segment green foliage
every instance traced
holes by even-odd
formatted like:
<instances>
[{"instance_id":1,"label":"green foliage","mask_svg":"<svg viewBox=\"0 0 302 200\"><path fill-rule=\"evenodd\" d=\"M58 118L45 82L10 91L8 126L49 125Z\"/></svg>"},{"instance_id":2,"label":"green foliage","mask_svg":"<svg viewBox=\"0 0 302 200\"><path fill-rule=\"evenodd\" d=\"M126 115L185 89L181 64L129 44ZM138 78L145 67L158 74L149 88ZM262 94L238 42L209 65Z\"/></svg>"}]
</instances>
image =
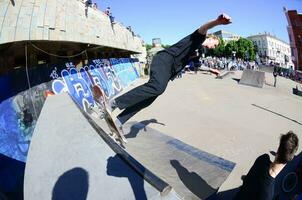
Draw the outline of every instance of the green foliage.
<instances>
[{"instance_id":1,"label":"green foliage","mask_svg":"<svg viewBox=\"0 0 302 200\"><path fill-rule=\"evenodd\" d=\"M230 41L226 43L225 42L223 39L220 39L220 44L213 50L209 50L209 54L216 55L214 56L221 57L223 56L232 57L233 55L234 50L236 53L236 57L239 58L247 60L255 60L256 54L257 49L255 47L253 43L249 40L244 38L241 38L237 41Z\"/></svg>"},{"instance_id":2,"label":"green foliage","mask_svg":"<svg viewBox=\"0 0 302 200\"><path fill-rule=\"evenodd\" d=\"M218 57L226 56L225 55L225 43L223 39L219 39L219 45L213 50L213 54Z\"/></svg>"},{"instance_id":3,"label":"green foliage","mask_svg":"<svg viewBox=\"0 0 302 200\"><path fill-rule=\"evenodd\" d=\"M149 51L152 47L152 45L150 44L146 44L146 50Z\"/></svg>"},{"instance_id":4,"label":"green foliage","mask_svg":"<svg viewBox=\"0 0 302 200\"><path fill-rule=\"evenodd\" d=\"M225 55L229 57L230 57L234 54L232 53L233 51L237 52L238 50L238 46L236 42L237 41L230 41L226 44L225 49Z\"/></svg>"},{"instance_id":5,"label":"green foliage","mask_svg":"<svg viewBox=\"0 0 302 200\"><path fill-rule=\"evenodd\" d=\"M172 45L162 45L162 47L166 49L170 47Z\"/></svg>"}]
</instances>

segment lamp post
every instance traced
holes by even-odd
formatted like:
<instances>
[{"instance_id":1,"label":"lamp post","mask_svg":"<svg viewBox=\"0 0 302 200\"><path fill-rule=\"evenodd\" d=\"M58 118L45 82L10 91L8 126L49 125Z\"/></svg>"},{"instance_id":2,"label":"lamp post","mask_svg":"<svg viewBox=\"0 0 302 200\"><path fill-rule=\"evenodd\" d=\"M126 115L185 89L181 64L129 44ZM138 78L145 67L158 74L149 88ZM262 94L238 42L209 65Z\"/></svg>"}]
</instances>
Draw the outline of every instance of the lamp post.
<instances>
[{"instance_id":1,"label":"lamp post","mask_svg":"<svg viewBox=\"0 0 302 200\"><path fill-rule=\"evenodd\" d=\"M232 51L232 59L235 60L236 56L236 51Z\"/></svg>"}]
</instances>

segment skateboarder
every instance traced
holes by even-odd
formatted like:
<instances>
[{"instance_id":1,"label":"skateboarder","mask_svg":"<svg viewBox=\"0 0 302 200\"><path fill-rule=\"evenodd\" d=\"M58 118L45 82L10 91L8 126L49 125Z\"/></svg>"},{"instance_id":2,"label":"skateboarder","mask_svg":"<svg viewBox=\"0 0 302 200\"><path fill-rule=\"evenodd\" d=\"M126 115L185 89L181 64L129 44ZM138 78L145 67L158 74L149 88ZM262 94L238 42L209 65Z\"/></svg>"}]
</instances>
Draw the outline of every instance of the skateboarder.
<instances>
[{"instance_id":1,"label":"skateboarder","mask_svg":"<svg viewBox=\"0 0 302 200\"><path fill-rule=\"evenodd\" d=\"M150 78L148 82L140 86L139 86L115 99L109 100L109 108L113 111L117 106L120 110L125 109L117 117L116 123L122 130L122 125L130 118L142 109L148 106L160 95L164 92L169 81L174 79L185 66L188 62L190 56L195 50L200 48L202 45L208 48L214 48L219 44L219 40L209 37L208 39L206 36L208 30L218 25L225 25L231 23L231 18L225 14L220 14L217 19L207 22L198 29L175 44L168 48L157 53L153 58L150 69Z\"/></svg>"}]
</instances>

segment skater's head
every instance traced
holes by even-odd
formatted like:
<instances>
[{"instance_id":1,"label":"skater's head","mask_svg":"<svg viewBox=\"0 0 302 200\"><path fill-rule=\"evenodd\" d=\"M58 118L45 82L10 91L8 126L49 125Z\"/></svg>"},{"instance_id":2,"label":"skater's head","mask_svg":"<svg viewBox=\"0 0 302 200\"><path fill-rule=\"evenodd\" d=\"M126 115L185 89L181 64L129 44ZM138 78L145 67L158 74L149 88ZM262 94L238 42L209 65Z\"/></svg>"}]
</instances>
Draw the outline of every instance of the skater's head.
<instances>
[{"instance_id":1,"label":"skater's head","mask_svg":"<svg viewBox=\"0 0 302 200\"><path fill-rule=\"evenodd\" d=\"M298 138L296 134L291 131L290 131L286 134L281 135L280 141L275 161L279 163L285 164L293 159L294 155L296 152L298 148Z\"/></svg>"},{"instance_id":2,"label":"skater's head","mask_svg":"<svg viewBox=\"0 0 302 200\"><path fill-rule=\"evenodd\" d=\"M207 35L207 37L205 41L204 41L202 45L210 49L216 48L219 44L220 40L219 42L219 38L214 35Z\"/></svg>"}]
</instances>

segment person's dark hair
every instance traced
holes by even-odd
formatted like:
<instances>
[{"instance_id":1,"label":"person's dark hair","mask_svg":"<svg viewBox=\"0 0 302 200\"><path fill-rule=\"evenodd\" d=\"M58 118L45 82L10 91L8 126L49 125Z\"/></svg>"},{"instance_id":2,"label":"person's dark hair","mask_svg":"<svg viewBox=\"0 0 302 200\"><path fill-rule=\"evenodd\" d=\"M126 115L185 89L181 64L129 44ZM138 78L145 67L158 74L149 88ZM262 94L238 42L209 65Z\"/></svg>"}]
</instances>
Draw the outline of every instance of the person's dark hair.
<instances>
[{"instance_id":1,"label":"person's dark hair","mask_svg":"<svg viewBox=\"0 0 302 200\"><path fill-rule=\"evenodd\" d=\"M299 141L297 135L292 131L290 131L286 134L282 134L280 138L280 141L277 153L277 157L276 160L278 163L282 163L285 164L293 159L294 155L296 152L298 148L298 145Z\"/></svg>"}]
</instances>

